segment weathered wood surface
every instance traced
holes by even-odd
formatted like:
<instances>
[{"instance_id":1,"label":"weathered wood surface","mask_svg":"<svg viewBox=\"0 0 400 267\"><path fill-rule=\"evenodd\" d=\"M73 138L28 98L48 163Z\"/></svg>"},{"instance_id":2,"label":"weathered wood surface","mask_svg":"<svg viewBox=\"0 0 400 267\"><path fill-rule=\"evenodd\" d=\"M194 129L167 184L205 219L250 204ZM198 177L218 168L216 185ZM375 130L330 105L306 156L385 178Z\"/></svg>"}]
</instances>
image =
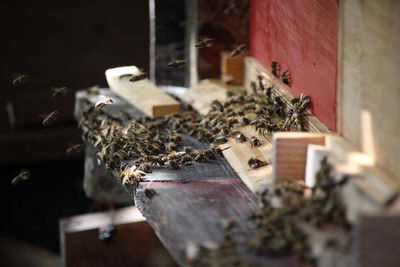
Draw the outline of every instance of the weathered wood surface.
<instances>
[{"instance_id":1,"label":"weathered wood surface","mask_svg":"<svg viewBox=\"0 0 400 267\"><path fill-rule=\"evenodd\" d=\"M126 190L130 193L139 209L154 229L157 235L168 250L181 265L186 265L186 247L204 242L216 246L222 238L223 228L230 218L237 221L238 225L233 231L234 238L238 241L238 248L240 255L254 266L300 266L297 261L287 258L261 258L252 256L244 250L245 240L252 234L253 224L248 220L248 216L258 208L256 196L246 187L235 172L229 165L224 158L215 161L206 163L195 163L189 166L185 166L177 170L161 169L154 169L152 173L147 175L137 188L133 186L125 186ZM117 113L119 109L129 107L127 103L116 96L111 91L102 89L101 94L113 97L115 103L104 107L105 111ZM204 148L205 145L190 137L183 135L183 145L191 145L196 148ZM143 195L145 187L153 188L157 193L151 200ZM88 95L84 92L77 92L77 98L88 97L91 102L97 101L98 95ZM134 107L129 108L132 114L140 114ZM77 104L75 114L79 119L79 111L81 107ZM115 179L118 184L121 179Z\"/></svg>"}]
</instances>

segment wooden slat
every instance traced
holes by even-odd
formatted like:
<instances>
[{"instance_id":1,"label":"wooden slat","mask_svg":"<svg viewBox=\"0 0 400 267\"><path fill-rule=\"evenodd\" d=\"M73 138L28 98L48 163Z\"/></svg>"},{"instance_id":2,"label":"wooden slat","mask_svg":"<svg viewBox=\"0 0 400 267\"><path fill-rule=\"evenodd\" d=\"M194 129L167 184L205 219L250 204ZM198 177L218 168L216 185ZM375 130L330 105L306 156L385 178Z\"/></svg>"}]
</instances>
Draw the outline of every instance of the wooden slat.
<instances>
[{"instance_id":1,"label":"wooden slat","mask_svg":"<svg viewBox=\"0 0 400 267\"><path fill-rule=\"evenodd\" d=\"M227 77L231 78L226 80L227 83L238 84L242 84L244 80L244 62L245 54L247 53L242 53L239 55L235 57L231 57L229 52L221 52L221 79L224 81Z\"/></svg>"},{"instance_id":2,"label":"wooden slat","mask_svg":"<svg viewBox=\"0 0 400 267\"><path fill-rule=\"evenodd\" d=\"M286 180L292 179L301 180L305 180L305 175L307 152L307 145L309 144L324 145L325 139L325 135L316 133L294 132L281 132L274 134L272 139L273 149L272 163L273 172L272 176L275 183L279 183Z\"/></svg>"},{"instance_id":3,"label":"wooden slat","mask_svg":"<svg viewBox=\"0 0 400 267\"><path fill-rule=\"evenodd\" d=\"M107 81L111 89L124 99L147 115L152 117L156 117L170 114L178 112L180 108L179 102L158 89L153 83L146 79L140 81L132 82L129 81L130 77L128 76L121 78L122 75L126 75L139 73L139 70L134 66L130 66L126 67L121 67L107 70L106 75Z\"/></svg>"}]
</instances>

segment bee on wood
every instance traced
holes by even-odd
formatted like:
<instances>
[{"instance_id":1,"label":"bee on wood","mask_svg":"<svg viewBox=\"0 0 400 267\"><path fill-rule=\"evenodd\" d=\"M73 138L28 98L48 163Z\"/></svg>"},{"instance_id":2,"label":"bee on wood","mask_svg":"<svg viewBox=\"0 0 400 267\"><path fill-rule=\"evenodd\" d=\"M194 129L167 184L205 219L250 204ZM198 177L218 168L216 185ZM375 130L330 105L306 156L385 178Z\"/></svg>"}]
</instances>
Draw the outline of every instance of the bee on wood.
<instances>
[{"instance_id":1,"label":"bee on wood","mask_svg":"<svg viewBox=\"0 0 400 267\"><path fill-rule=\"evenodd\" d=\"M246 126L250 124L251 120L248 118L244 116L240 116L238 120L238 122L239 122L241 126Z\"/></svg>"},{"instance_id":2,"label":"bee on wood","mask_svg":"<svg viewBox=\"0 0 400 267\"><path fill-rule=\"evenodd\" d=\"M253 93L256 94L258 90L256 83L253 81L251 81L250 86L252 90Z\"/></svg>"},{"instance_id":3,"label":"bee on wood","mask_svg":"<svg viewBox=\"0 0 400 267\"><path fill-rule=\"evenodd\" d=\"M82 151L85 147L84 144L77 144L72 146L71 146L67 148L66 153L68 155L70 155L74 153L78 153Z\"/></svg>"},{"instance_id":4,"label":"bee on wood","mask_svg":"<svg viewBox=\"0 0 400 267\"><path fill-rule=\"evenodd\" d=\"M265 161L260 160L256 158L250 158L248 161L248 165L253 169L254 169L264 166L269 165L269 163Z\"/></svg>"},{"instance_id":5,"label":"bee on wood","mask_svg":"<svg viewBox=\"0 0 400 267\"><path fill-rule=\"evenodd\" d=\"M129 80L130 82L134 82L142 80L147 78L148 76L149 75L145 72L140 72L140 73L132 75L132 76Z\"/></svg>"},{"instance_id":6,"label":"bee on wood","mask_svg":"<svg viewBox=\"0 0 400 267\"><path fill-rule=\"evenodd\" d=\"M262 75L258 75L257 78L258 76L259 87L261 91L266 91L266 86L264 78Z\"/></svg>"},{"instance_id":7,"label":"bee on wood","mask_svg":"<svg viewBox=\"0 0 400 267\"><path fill-rule=\"evenodd\" d=\"M85 89L85 91L89 94L99 94L100 92L100 90L98 86L92 86Z\"/></svg>"},{"instance_id":8,"label":"bee on wood","mask_svg":"<svg viewBox=\"0 0 400 267\"><path fill-rule=\"evenodd\" d=\"M21 182L28 179L30 176L30 172L26 170L21 170L20 173L16 177L12 179L11 183L12 185L16 185Z\"/></svg>"},{"instance_id":9,"label":"bee on wood","mask_svg":"<svg viewBox=\"0 0 400 267\"><path fill-rule=\"evenodd\" d=\"M54 111L46 115L44 115L45 117L42 123L43 126L48 126L54 123L54 121L58 118L59 114L59 112L58 111Z\"/></svg>"},{"instance_id":10,"label":"bee on wood","mask_svg":"<svg viewBox=\"0 0 400 267\"><path fill-rule=\"evenodd\" d=\"M137 169L138 170L142 171L146 173L152 173L151 167L151 163L147 162L143 162L145 163L141 163Z\"/></svg>"},{"instance_id":11,"label":"bee on wood","mask_svg":"<svg viewBox=\"0 0 400 267\"><path fill-rule=\"evenodd\" d=\"M225 136L219 136L214 139L214 143L219 144L224 144L229 141L228 140Z\"/></svg>"},{"instance_id":12,"label":"bee on wood","mask_svg":"<svg viewBox=\"0 0 400 267\"><path fill-rule=\"evenodd\" d=\"M216 100L212 101L211 105L212 109L217 111L222 112L224 111L224 108L220 101Z\"/></svg>"},{"instance_id":13,"label":"bee on wood","mask_svg":"<svg viewBox=\"0 0 400 267\"><path fill-rule=\"evenodd\" d=\"M96 102L97 103L93 106L97 109L100 109L107 105L112 103L114 102L112 98L108 97L106 98L104 98Z\"/></svg>"},{"instance_id":14,"label":"bee on wood","mask_svg":"<svg viewBox=\"0 0 400 267\"><path fill-rule=\"evenodd\" d=\"M235 139L237 143L242 143L246 141L247 141L247 137L242 133L238 131L237 132L235 135Z\"/></svg>"},{"instance_id":15,"label":"bee on wood","mask_svg":"<svg viewBox=\"0 0 400 267\"><path fill-rule=\"evenodd\" d=\"M177 150L177 145L175 143L171 142L169 143L164 147L166 147L166 151L169 153Z\"/></svg>"},{"instance_id":16,"label":"bee on wood","mask_svg":"<svg viewBox=\"0 0 400 267\"><path fill-rule=\"evenodd\" d=\"M182 156L179 161L180 161L180 164L183 165L190 165L192 162L192 156L189 154L185 154L187 155Z\"/></svg>"},{"instance_id":17,"label":"bee on wood","mask_svg":"<svg viewBox=\"0 0 400 267\"><path fill-rule=\"evenodd\" d=\"M279 63L275 61L272 61L271 64L271 73L276 77L280 76L277 74L279 73L278 69L278 65Z\"/></svg>"},{"instance_id":18,"label":"bee on wood","mask_svg":"<svg viewBox=\"0 0 400 267\"><path fill-rule=\"evenodd\" d=\"M288 70L286 70L281 73L282 82L287 85L290 86L291 86L291 82L290 75L288 72Z\"/></svg>"},{"instance_id":19,"label":"bee on wood","mask_svg":"<svg viewBox=\"0 0 400 267\"><path fill-rule=\"evenodd\" d=\"M164 165L172 169L179 169L179 163L177 159L172 159L167 161L166 161Z\"/></svg>"},{"instance_id":20,"label":"bee on wood","mask_svg":"<svg viewBox=\"0 0 400 267\"><path fill-rule=\"evenodd\" d=\"M186 60L174 60L168 63L168 67L174 68L178 68L182 67L186 64Z\"/></svg>"},{"instance_id":21,"label":"bee on wood","mask_svg":"<svg viewBox=\"0 0 400 267\"><path fill-rule=\"evenodd\" d=\"M252 147L257 147L261 145L262 143L262 141L258 138L256 136L252 136L254 137L251 137L250 142Z\"/></svg>"},{"instance_id":22,"label":"bee on wood","mask_svg":"<svg viewBox=\"0 0 400 267\"><path fill-rule=\"evenodd\" d=\"M138 170L134 171L131 167L127 167L121 174L122 182L125 185L136 185L142 180L142 176L143 178L146 175L145 172Z\"/></svg>"},{"instance_id":23,"label":"bee on wood","mask_svg":"<svg viewBox=\"0 0 400 267\"><path fill-rule=\"evenodd\" d=\"M71 90L66 87L62 87L58 88L53 88L53 92L52 97L55 98L63 96L67 94L67 93Z\"/></svg>"},{"instance_id":24,"label":"bee on wood","mask_svg":"<svg viewBox=\"0 0 400 267\"><path fill-rule=\"evenodd\" d=\"M274 86L273 85L266 88L266 95L270 100L272 95L272 90Z\"/></svg>"},{"instance_id":25,"label":"bee on wood","mask_svg":"<svg viewBox=\"0 0 400 267\"><path fill-rule=\"evenodd\" d=\"M210 47L213 45L215 39L213 38L204 38L206 39L199 40L195 45L195 47L199 48Z\"/></svg>"},{"instance_id":26,"label":"bee on wood","mask_svg":"<svg viewBox=\"0 0 400 267\"><path fill-rule=\"evenodd\" d=\"M22 84L26 82L29 76L30 75L22 74L16 74L12 75L13 80L12 81L12 83L13 85Z\"/></svg>"},{"instance_id":27,"label":"bee on wood","mask_svg":"<svg viewBox=\"0 0 400 267\"><path fill-rule=\"evenodd\" d=\"M185 146L183 149L186 154L188 154L192 152L193 152L193 148L189 146Z\"/></svg>"},{"instance_id":28,"label":"bee on wood","mask_svg":"<svg viewBox=\"0 0 400 267\"><path fill-rule=\"evenodd\" d=\"M151 188L147 188L144 190L144 194L147 198L151 199L157 194L155 190Z\"/></svg>"},{"instance_id":29,"label":"bee on wood","mask_svg":"<svg viewBox=\"0 0 400 267\"><path fill-rule=\"evenodd\" d=\"M248 48L247 44L242 44L240 45L230 53L230 56L233 57L238 56L243 50Z\"/></svg>"}]
</instances>

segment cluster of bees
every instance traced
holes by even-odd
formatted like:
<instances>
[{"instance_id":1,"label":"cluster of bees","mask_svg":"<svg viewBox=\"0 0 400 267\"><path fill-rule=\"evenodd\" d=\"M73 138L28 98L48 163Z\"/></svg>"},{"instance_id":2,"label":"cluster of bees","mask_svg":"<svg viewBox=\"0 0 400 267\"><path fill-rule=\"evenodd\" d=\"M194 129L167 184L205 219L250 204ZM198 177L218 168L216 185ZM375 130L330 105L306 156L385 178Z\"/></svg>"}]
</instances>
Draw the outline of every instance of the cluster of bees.
<instances>
[{"instance_id":1,"label":"cluster of bees","mask_svg":"<svg viewBox=\"0 0 400 267\"><path fill-rule=\"evenodd\" d=\"M351 227L346 218L345 209L339 198L340 187L348 180L344 177L340 182L332 178L331 173L332 168L324 157L316 177L316 185L312 188L307 188L302 181L290 180L276 185L259 194L262 205L261 209L252 214L248 219L256 224L256 229L252 236L242 245L250 252L260 256L264 255L274 257L293 255L306 266L317 266L317 261L311 254L311 249L306 235L298 225L299 222L305 222L317 228L321 228L327 225L333 225L348 231ZM206 266L211 261L213 266L227 266L225 261L230 260L231 266L251 266L238 257L236 248L238 244L232 241L228 226L223 235L223 240L217 249L211 249L200 245L197 255L188 261L194 266ZM326 246L335 246L335 240L327 240Z\"/></svg>"}]
</instances>

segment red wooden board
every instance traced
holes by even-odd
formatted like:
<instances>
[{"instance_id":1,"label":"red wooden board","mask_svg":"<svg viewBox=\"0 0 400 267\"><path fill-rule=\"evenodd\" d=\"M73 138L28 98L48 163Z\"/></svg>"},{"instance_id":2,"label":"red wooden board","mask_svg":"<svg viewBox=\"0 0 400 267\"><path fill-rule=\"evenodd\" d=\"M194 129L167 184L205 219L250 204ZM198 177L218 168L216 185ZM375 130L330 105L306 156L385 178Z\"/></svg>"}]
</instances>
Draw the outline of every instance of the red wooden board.
<instances>
[{"instance_id":1,"label":"red wooden board","mask_svg":"<svg viewBox=\"0 0 400 267\"><path fill-rule=\"evenodd\" d=\"M336 86L337 66L338 0L327 0L323 1L315 0L300 1L296 0L251 0L250 47L251 55L270 70L271 61L279 61L282 70L289 69L293 85L288 89L296 96L303 92L310 95L313 103L313 113L332 130L336 130Z\"/></svg>"}]
</instances>

